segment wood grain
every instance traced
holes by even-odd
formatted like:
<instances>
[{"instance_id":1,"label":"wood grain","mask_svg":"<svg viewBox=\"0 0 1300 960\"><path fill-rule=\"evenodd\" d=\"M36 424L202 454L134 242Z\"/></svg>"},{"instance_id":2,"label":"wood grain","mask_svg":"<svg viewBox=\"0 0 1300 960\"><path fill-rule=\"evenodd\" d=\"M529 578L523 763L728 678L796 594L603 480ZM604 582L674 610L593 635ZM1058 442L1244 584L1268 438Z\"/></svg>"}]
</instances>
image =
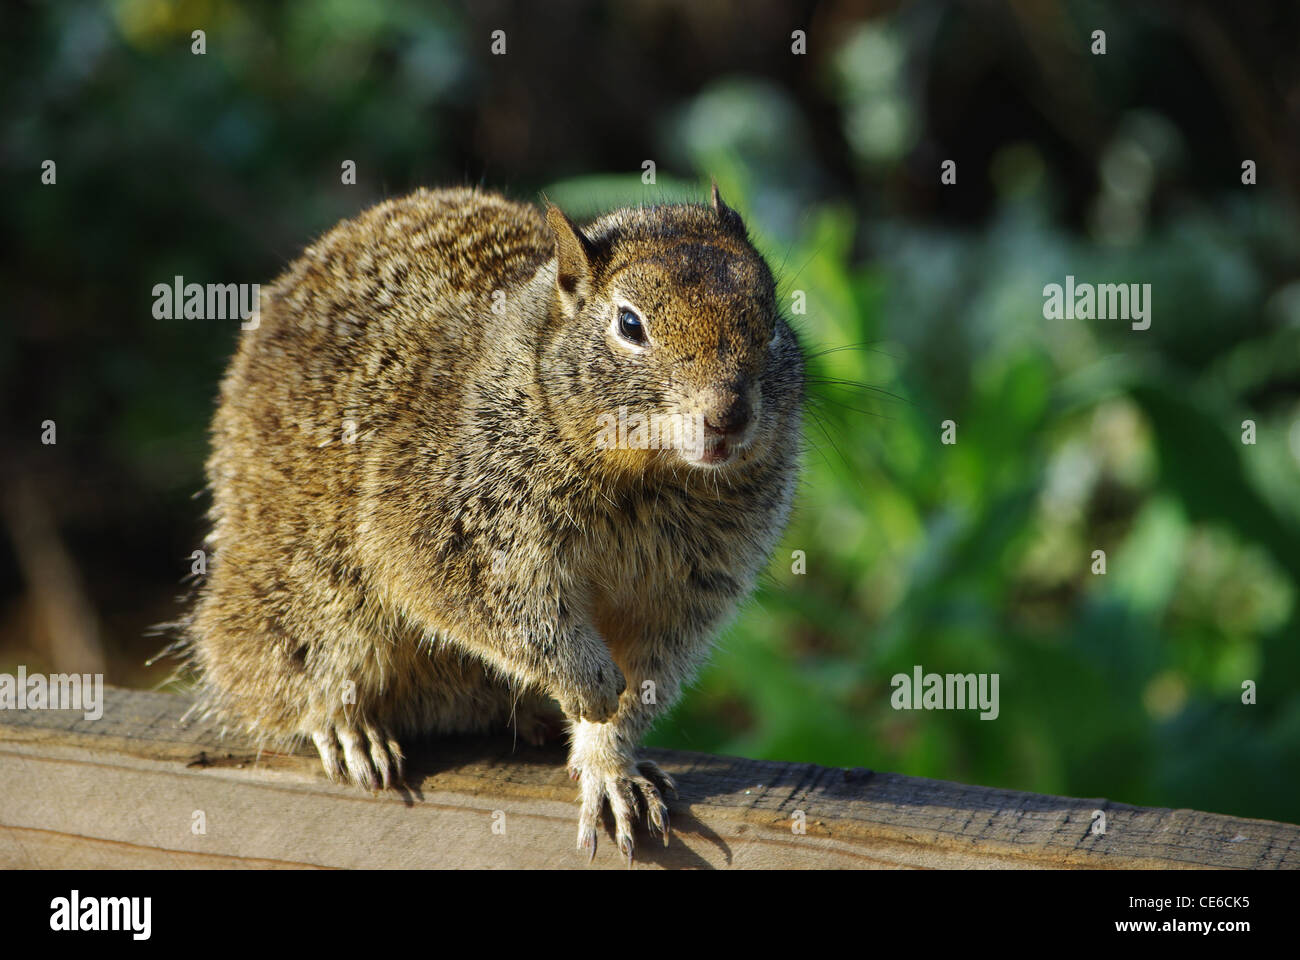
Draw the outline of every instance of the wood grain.
<instances>
[{"instance_id":1,"label":"wood grain","mask_svg":"<svg viewBox=\"0 0 1300 960\"><path fill-rule=\"evenodd\" d=\"M94 722L73 711L0 711L0 868L158 868L585 868L576 850L576 790L565 774L562 748L536 749L501 738L458 738L412 746L410 790L377 796L329 783L311 754L262 754L202 723L179 723L188 701L175 695L106 688L104 716ZM1075 799L977 787L883 773L652 750L648 754L678 779L682 796L671 804L673 835L670 845L639 834L636 867L841 868L1300 868L1300 826L1191 811L1143 808L1097 799ZM593 866L625 869L608 834L603 837ZM1090 832L1094 809L1106 812L1105 835ZM796 810L805 812L806 834L792 831ZM196 810L206 819L206 833L192 831Z\"/></svg>"}]
</instances>

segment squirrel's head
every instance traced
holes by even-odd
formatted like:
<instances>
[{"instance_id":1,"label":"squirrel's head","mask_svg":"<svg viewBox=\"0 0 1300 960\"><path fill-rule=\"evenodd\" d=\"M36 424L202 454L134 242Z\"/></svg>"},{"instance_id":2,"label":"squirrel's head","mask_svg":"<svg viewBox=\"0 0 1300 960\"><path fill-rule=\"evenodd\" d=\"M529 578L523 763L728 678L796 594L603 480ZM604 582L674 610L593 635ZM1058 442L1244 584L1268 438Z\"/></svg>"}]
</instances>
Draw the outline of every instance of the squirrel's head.
<instances>
[{"instance_id":1,"label":"squirrel's head","mask_svg":"<svg viewBox=\"0 0 1300 960\"><path fill-rule=\"evenodd\" d=\"M556 241L555 303L542 360L542 377L548 397L579 437L606 451L611 462L635 471L653 462L713 469L728 468L758 455L784 432L796 431L802 383L802 357L791 327L779 315L773 274L749 240L741 217L721 200L715 182L710 206L676 205L617 211L581 230L555 206L548 206L547 219Z\"/></svg>"}]
</instances>

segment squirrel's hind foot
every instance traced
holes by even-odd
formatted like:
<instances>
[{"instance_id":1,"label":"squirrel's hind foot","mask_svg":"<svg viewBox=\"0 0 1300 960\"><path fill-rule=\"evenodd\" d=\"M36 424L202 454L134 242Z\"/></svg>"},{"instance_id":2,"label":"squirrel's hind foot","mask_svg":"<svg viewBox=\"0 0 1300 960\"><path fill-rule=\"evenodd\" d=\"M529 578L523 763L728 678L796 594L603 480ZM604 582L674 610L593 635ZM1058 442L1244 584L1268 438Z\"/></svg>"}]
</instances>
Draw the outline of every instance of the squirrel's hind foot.
<instances>
[{"instance_id":1,"label":"squirrel's hind foot","mask_svg":"<svg viewBox=\"0 0 1300 960\"><path fill-rule=\"evenodd\" d=\"M334 782L350 782L374 792L382 788L386 789L404 784L404 755L397 741L381 728L373 724L362 722L355 725L336 723L312 732L311 738L319 753L327 776Z\"/></svg>"}]
</instances>

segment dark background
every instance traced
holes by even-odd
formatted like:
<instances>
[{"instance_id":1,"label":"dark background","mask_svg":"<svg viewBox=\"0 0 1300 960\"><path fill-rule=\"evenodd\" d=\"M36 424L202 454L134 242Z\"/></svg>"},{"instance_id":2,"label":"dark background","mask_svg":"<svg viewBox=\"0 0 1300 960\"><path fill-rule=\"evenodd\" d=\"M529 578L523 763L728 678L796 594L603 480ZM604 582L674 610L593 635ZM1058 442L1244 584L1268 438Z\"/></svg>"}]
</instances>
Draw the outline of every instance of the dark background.
<instances>
[{"instance_id":1,"label":"dark background","mask_svg":"<svg viewBox=\"0 0 1300 960\"><path fill-rule=\"evenodd\" d=\"M1296 203L1300 174L1300 8L1296 3L940 2L505 4L123 0L112 3L6 4L0 18L3 208L0 349L0 671L105 670L109 682L152 687L170 668L143 664L165 642L146 629L176 616L191 552L201 546L206 427L238 324L152 317L154 283L267 283L318 233L380 199L424 185L480 183L528 201L545 193L581 219L618 203L700 199L714 175L782 276L783 303L802 290L808 312L795 316L818 375L800 508L765 583L681 707L655 730L655 744L882 769L982 784L1300 821L1300 269ZM919 664L927 671L1000 674L1001 716L892 710L890 676ZM1043 287L1070 274L1082 282L1152 283L1152 328L1138 332L1123 321L1044 320ZM939 444L941 421L958 423L958 443ZM940 184L940 163L956 160L957 184ZM357 185L340 183L342 161L356 161ZM807 54L791 53L791 31L806 30ZM57 445L41 444L42 421L56 421ZM1258 185L1242 185L1245 159L1258 163ZM1094 29L1106 30L1106 55L1090 53ZM44 160L57 161L57 183L40 183ZM1090 572L1095 549L1107 551L1107 574ZM495 29L506 31L506 55L490 54ZM1241 443L1244 419L1256 421L1257 444ZM192 54L192 30L205 30L207 53ZM1242 705L1242 682L1258 685L1258 703ZM793 550L806 552L807 574L791 573ZM657 183L642 185L643 161L656 162Z\"/></svg>"}]
</instances>

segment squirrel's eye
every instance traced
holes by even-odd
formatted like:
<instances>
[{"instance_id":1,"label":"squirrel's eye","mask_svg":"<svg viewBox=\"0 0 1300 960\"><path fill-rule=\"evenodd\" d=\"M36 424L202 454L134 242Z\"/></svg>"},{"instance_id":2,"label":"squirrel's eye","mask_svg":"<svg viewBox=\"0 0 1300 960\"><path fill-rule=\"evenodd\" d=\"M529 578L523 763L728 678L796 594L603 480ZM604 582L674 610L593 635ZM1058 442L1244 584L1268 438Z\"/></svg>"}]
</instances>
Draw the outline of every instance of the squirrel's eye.
<instances>
[{"instance_id":1,"label":"squirrel's eye","mask_svg":"<svg viewBox=\"0 0 1300 960\"><path fill-rule=\"evenodd\" d=\"M644 325L638 315L630 309L622 309L618 318L618 331L623 338L633 343L644 344L646 340Z\"/></svg>"}]
</instances>

